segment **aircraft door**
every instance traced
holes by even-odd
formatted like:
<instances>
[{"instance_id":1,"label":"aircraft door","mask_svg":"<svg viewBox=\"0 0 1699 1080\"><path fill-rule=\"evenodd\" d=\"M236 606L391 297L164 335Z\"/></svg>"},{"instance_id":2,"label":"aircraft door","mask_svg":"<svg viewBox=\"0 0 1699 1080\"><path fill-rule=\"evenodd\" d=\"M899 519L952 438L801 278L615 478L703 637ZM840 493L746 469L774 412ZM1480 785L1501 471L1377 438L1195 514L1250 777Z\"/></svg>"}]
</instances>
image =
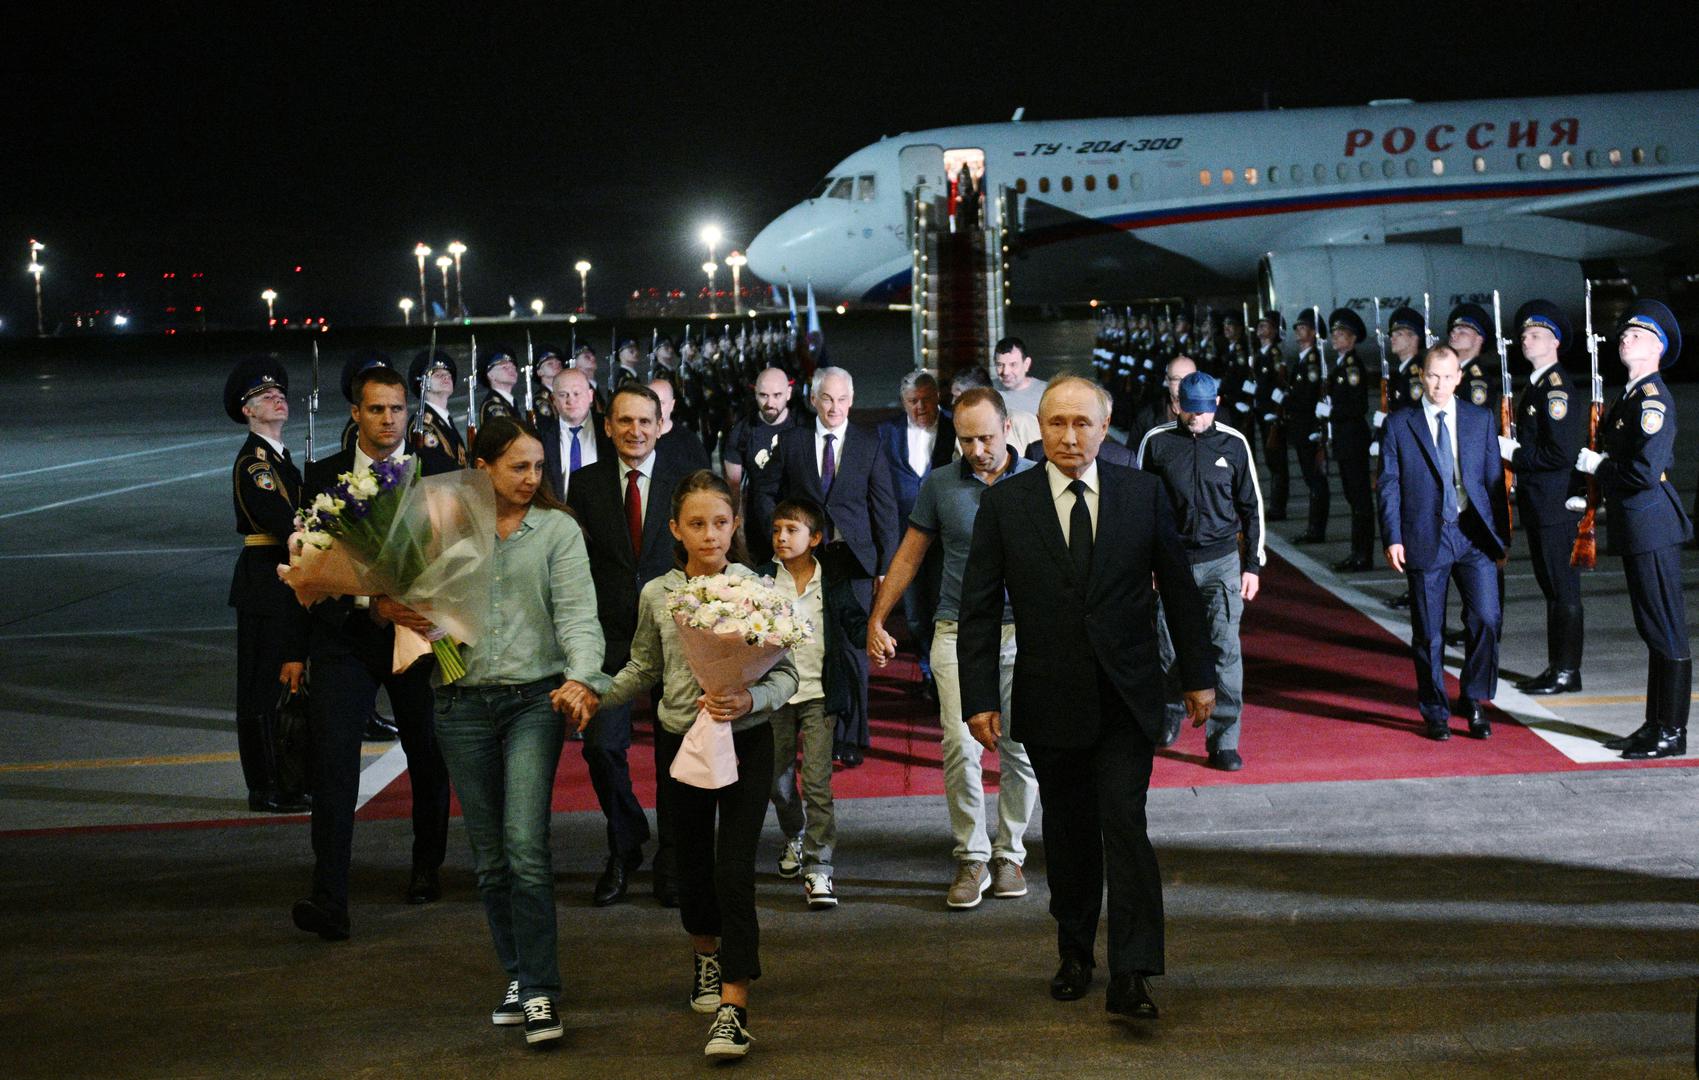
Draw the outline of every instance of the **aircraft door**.
<instances>
[{"instance_id":1,"label":"aircraft door","mask_svg":"<svg viewBox=\"0 0 1699 1080\"><path fill-rule=\"evenodd\" d=\"M900 182L905 192L911 192L918 186L923 184L941 191L947 185L943 148L935 143L902 147L898 157Z\"/></svg>"}]
</instances>

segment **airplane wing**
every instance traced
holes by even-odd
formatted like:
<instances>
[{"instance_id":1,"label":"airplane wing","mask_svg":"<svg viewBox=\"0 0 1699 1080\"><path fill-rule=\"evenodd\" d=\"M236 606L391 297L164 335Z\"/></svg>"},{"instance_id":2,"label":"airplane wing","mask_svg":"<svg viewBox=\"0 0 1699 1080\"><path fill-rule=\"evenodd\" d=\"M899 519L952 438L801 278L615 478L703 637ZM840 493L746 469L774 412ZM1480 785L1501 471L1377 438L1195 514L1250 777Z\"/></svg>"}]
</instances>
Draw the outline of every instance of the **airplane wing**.
<instances>
[{"instance_id":1,"label":"airplane wing","mask_svg":"<svg viewBox=\"0 0 1699 1080\"><path fill-rule=\"evenodd\" d=\"M1699 207L1699 173L1677 176L1661 177L1640 182L1522 200L1503 207L1502 212L1515 215L1552 217L1582 223L1633 229L1633 223L1639 223L1643 229L1653 219L1663 219L1673 211L1687 212Z\"/></svg>"}]
</instances>

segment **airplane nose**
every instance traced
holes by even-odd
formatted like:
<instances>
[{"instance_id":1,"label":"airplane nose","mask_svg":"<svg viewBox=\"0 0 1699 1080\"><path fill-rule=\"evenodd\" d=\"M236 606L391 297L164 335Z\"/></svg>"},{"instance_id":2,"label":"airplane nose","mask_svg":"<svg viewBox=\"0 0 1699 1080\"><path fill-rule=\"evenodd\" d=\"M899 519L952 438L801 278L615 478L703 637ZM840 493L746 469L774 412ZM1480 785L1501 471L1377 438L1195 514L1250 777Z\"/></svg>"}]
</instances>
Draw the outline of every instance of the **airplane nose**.
<instances>
[{"instance_id":1,"label":"airplane nose","mask_svg":"<svg viewBox=\"0 0 1699 1080\"><path fill-rule=\"evenodd\" d=\"M775 235L782 220L783 215L760 231L747 246L745 253L750 271L757 277L768 282L782 283L789 279L779 261L781 241Z\"/></svg>"}]
</instances>

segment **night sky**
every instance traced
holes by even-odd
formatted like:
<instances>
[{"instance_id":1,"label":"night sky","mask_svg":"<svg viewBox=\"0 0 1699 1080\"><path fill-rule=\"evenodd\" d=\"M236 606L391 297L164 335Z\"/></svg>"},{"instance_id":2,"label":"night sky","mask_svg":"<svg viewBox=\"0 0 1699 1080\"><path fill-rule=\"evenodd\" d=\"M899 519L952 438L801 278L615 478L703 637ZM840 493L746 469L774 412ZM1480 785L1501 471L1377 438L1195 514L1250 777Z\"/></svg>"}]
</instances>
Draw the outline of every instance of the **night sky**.
<instances>
[{"instance_id":1,"label":"night sky","mask_svg":"<svg viewBox=\"0 0 1699 1080\"><path fill-rule=\"evenodd\" d=\"M51 24L8 22L0 86L6 138L0 193L0 310L8 334L34 322L24 245L32 234L47 244L49 315L96 301L94 273L125 271L137 291L166 272L206 274L205 302L216 323L260 318L262 287L278 288L281 309L357 322L395 321L398 297L418 292L412 245L465 241L467 301L477 314L505 314L508 293L561 310L577 303L576 258L591 259L592 307L611 310L636 286L695 287L700 279L699 225L713 219L739 247L851 151L886 134L963 122L1002 121L1023 104L1029 119L1251 109L1347 104L1379 97L1447 98L1690 87L1699 83L1699 4L1499 5L1490 25L1423 3L1404 18L1337 20L1299 6L1189 5L1174 15L1137 3L1112 20L1055 6L929 5L930 17L867 5L691 5L688 19L666 7L466 5L449 14L415 5L374 14L291 13L289 4L220 9L168 4L57 8ZM1564 8L1616 17L1610 25L1562 18Z\"/></svg>"}]
</instances>

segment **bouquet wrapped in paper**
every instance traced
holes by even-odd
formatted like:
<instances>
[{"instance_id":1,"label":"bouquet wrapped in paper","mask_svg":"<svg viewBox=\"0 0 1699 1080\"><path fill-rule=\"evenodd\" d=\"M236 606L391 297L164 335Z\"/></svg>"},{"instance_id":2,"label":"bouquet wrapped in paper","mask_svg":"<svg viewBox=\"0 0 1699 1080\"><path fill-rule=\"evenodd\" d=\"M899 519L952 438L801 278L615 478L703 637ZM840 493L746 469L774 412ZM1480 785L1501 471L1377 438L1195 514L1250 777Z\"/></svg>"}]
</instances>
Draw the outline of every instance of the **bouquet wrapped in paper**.
<instances>
[{"instance_id":1,"label":"bouquet wrapped in paper","mask_svg":"<svg viewBox=\"0 0 1699 1080\"><path fill-rule=\"evenodd\" d=\"M776 588L771 579L721 574L693 578L667 595L667 610L674 620L688 668L706 693L718 695L746 689L761 679L792 647L812 640L813 629L794 610L792 600ZM697 788L716 789L735 782L738 774L731 725L715 721L705 709L700 709L668 771L673 778Z\"/></svg>"},{"instance_id":2,"label":"bouquet wrapped in paper","mask_svg":"<svg viewBox=\"0 0 1699 1080\"><path fill-rule=\"evenodd\" d=\"M488 475L467 469L423 478L416 459L375 461L371 468L341 474L334 485L297 514L297 531L289 538L290 560L278 573L308 608L326 597L351 595L388 596L426 616L439 629L428 637L396 625L393 670L401 672L426 655L436 655L445 685L466 672L458 645L475 643L481 636L490 597L484 567L494 552L495 499Z\"/></svg>"}]
</instances>

